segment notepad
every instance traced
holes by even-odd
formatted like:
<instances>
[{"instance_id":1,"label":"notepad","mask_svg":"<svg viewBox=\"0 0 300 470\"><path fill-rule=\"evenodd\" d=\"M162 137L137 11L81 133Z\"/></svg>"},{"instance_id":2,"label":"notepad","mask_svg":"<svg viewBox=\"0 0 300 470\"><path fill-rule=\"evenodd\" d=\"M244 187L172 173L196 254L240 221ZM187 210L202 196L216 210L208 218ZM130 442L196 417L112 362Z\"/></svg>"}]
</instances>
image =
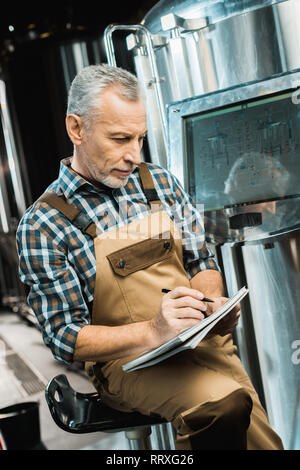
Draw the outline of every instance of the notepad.
<instances>
[{"instance_id":1,"label":"notepad","mask_svg":"<svg viewBox=\"0 0 300 470\"><path fill-rule=\"evenodd\" d=\"M244 286L221 307L215 312L204 319L194 326L186 329L174 338L160 346L159 347L146 352L122 366L124 371L129 372L154 365L182 351L189 349L194 349L198 345L220 320L226 316L248 293L248 289Z\"/></svg>"}]
</instances>

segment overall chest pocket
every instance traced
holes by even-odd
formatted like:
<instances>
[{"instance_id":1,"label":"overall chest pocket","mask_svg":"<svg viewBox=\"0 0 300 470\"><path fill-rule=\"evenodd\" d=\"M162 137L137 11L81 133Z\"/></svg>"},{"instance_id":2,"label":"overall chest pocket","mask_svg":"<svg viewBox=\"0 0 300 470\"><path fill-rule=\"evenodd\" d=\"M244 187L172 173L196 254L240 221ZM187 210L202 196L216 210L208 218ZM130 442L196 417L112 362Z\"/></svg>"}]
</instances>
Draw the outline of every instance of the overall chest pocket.
<instances>
[{"instance_id":1,"label":"overall chest pocket","mask_svg":"<svg viewBox=\"0 0 300 470\"><path fill-rule=\"evenodd\" d=\"M164 239L162 234L161 238L154 239L150 238L136 243L128 247L118 250L107 256L111 266L115 274L122 277L125 277L133 273L151 266L152 265L166 259L170 258L175 249L173 236L169 234L168 239Z\"/></svg>"},{"instance_id":2,"label":"overall chest pocket","mask_svg":"<svg viewBox=\"0 0 300 470\"><path fill-rule=\"evenodd\" d=\"M123 299L126 305L129 316L129 321L134 322L148 320L152 318L156 315L160 306L163 294L161 288L168 288L172 289L178 285L189 285L189 281L182 265L182 261L178 255L172 235L168 232L167 238L164 238L164 234L160 234L160 238L149 238L113 252L107 256L114 278L122 294Z\"/></svg>"}]
</instances>

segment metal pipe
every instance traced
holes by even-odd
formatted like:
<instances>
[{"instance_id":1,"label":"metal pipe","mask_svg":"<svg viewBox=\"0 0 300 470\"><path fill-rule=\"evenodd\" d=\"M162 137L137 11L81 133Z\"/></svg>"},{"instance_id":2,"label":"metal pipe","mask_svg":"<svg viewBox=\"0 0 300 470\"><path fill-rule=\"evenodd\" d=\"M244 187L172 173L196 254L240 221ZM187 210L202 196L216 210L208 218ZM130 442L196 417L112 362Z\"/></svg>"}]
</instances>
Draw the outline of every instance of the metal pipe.
<instances>
[{"instance_id":1,"label":"metal pipe","mask_svg":"<svg viewBox=\"0 0 300 470\"><path fill-rule=\"evenodd\" d=\"M13 133L12 125L9 112L7 100L5 81L0 80L0 93L1 115L1 121L5 143L10 174L15 196L17 206L20 218L26 210L26 204L20 168L19 165L17 151Z\"/></svg>"},{"instance_id":2,"label":"metal pipe","mask_svg":"<svg viewBox=\"0 0 300 470\"><path fill-rule=\"evenodd\" d=\"M123 25L111 24L105 29L104 34L104 40L107 58L109 64L116 67L116 60L112 38L113 32L117 30L134 31L139 31L143 33L145 37L146 48L148 55L150 63L156 95L162 127L162 131L165 145L166 147L167 141L167 130L166 117L160 84L160 79L157 67L155 55L152 43L151 35L148 29L144 26L140 24L132 25Z\"/></svg>"},{"instance_id":3,"label":"metal pipe","mask_svg":"<svg viewBox=\"0 0 300 470\"><path fill-rule=\"evenodd\" d=\"M149 426L145 428L137 428L125 431L125 435L128 440L130 450L150 450L151 448L150 433L151 435L151 426Z\"/></svg>"}]
</instances>

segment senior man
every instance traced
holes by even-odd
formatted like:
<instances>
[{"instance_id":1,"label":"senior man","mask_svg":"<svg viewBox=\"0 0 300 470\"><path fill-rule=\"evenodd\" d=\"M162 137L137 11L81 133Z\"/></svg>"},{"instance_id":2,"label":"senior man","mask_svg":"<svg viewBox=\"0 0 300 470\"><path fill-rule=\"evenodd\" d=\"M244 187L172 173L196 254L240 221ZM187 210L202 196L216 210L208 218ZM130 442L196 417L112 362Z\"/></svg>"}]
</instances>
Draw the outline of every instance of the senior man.
<instances>
[{"instance_id":1,"label":"senior man","mask_svg":"<svg viewBox=\"0 0 300 470\"><path fill-rule=\"evenodd\" d=\"M195 350L182 352L154 366L128 373L123 372L122 365L144 351L157 347L175 336L183 329L194 325L226 302L221 274L214 257L205 244L201 216L191 198L169 172L157 165L142 163L140 154L147 129L145 108L136 77L123 69L102 64L83 68L75 78L70 89L65 127L74 147L74 155L61 161L59 176L24 214L17 232L17 243L20 262L20 278L29 288L28 302L36 314L46 345L50 347L55 358L66 363L84 360L90 378L108 405L123 411L135 410L145 414L156 413L171 421L177 431L177 449L282 449L281 441L269 425L256 393L238 358L231 334L238 321L239 307L235 308ZM213 298L214 303L208 305L201 300L204 296ZM171 290L162 295L162 286Z\"/></svg>"}]
</instances>

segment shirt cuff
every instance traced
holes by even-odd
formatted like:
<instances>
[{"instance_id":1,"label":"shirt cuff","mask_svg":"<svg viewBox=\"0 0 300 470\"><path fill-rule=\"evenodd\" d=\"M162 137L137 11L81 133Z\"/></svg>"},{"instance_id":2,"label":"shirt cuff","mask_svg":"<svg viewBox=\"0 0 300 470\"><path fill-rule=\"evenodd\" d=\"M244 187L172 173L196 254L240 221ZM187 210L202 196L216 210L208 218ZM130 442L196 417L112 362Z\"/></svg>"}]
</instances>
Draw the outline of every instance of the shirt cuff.
<instances>
[{"instance_id":1,"label":"shirt cuff","mask_svg":"<svg viewBox=\"0 0 300 470\"><path fill-rule=\"evenodd\" d=\"M82 328L87 325L84 322L79 324L72 324L64 326L57 330L51 341L47 344L50 348L54 357L59 361L68 364L72 364L75 349L75 345L77 338L78 334Z\"/></svg>"},{"instance_id":2,"label":"shirt cuff","mask_svg":"<svg viewBox=\"0 0 300 470\"><path fill-rule=\"evenodd\" d=\"M191 279L197 274L202 271L209 269L218 271L222 274L221 270L214 258L212 257L213 258L208 258L205 260L197 260L192 263L188 266L186 267L186 271L189 278L190 279Z\"/></svg>"}]
</instances>

